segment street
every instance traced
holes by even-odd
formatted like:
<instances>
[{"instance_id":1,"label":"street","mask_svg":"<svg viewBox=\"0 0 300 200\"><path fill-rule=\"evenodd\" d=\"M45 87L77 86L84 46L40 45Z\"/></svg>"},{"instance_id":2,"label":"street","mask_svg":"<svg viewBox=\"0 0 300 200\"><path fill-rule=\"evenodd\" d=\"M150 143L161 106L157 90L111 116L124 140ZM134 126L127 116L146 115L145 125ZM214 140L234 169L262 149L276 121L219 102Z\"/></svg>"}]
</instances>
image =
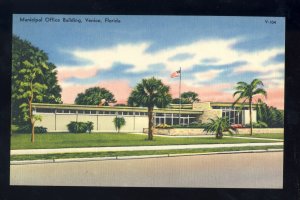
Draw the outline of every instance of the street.
<instances>
[{"instance_id":1,"label":"street","mask_svg":"<svg viewBox=\"0 0 300 200\"><path fill-rule=\"evenodd\" d=\"M267 152L265 153L248 153L226 154L186 156L138 159L120 160L86 161L87 162L73 162L55 163L39 164L11 165L10 172L10 179L11 185L36 185L59 186L113 186L136 187L195 187L218 188L283 188L283 152Z\"/></svg>"}]
</instances>

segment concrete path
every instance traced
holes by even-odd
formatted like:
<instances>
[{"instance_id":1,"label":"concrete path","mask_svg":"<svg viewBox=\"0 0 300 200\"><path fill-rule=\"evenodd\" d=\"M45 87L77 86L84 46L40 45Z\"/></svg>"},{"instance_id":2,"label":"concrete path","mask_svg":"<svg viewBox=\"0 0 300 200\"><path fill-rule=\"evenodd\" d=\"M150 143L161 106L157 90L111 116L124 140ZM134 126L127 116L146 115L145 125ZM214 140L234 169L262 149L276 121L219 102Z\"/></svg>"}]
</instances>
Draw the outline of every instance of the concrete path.
<instances>
[{"instance_id":1,"label":"concrete path","mask_svg":"<svg viewBox=\"0 0 300 200\"><path fill-rule=\"evenodd\" d=\"M182 135L178 136L162 135L154 135L154 137L160 137L177 138L215 138L215 137L214 133L212 136L212 134L208 134L206 135L202 135L186 136ZM224 136L222 137L231 138L247 139L260 140L265 140L274 141L278 141L282 142L284 140L282 139L265 138L251 137L246 137L248 136L244 137L237 136L233 135L235 136ZM130 134L145 135L144 133L143 133L132 133Z\"/></svg>"},{"instance_id":2,"label":"concrete path","mask_svg":"<svg viewBox=\"0 0 300 200\"><path fill-rule=\"evenodd\" d=\"M284 140L283 139L279 139L267 138L260 138L250 137L246 137L232 136L224 136L222 137L233 138L246 139L261 140L277 141L279 141L283 142Z\"/></svg>"},{"instance_id":3,"label":"concrete path","mask_svg":"<svg viewBox=\"0 0 300 200\"><path fill-rule=\"evenodd\" d=\"M152 150L164 150L185 149L191 149L212 148L234 147L251 147L264 146L283 145L283 142L275 142L273 143L250 143L228 144L206 144L184 145L173 145L151 146L137 146L115 147L99 147L77 148L71 148L49 149L37 149L15 150L11 150L11 155L15 155L36 154L44 154L65 153L69 153L96 152L117 151L131 151Z\"/></svg>"}]
</instances>

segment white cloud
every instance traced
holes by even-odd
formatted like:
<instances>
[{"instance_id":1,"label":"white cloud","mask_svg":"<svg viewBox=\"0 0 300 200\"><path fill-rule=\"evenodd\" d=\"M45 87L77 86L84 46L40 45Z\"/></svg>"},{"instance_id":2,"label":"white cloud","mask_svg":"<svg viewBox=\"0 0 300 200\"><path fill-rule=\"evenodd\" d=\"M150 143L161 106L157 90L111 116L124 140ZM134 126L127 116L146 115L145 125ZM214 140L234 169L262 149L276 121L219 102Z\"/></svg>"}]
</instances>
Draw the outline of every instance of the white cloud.
<instances>
[{"instance_id":1,"label":"white cloud","mask_svg":"<svg viewBox=\"0 0 300 200\"><path fill-rule=\"evenodd\" d=\"M147 49L151 46L151 42L135 43L119 44L113 47L96 49L91 50L77 49L68 51L75 59L88 61L89 65L75 66L58 66L58 72L61 73L61 80L70 77L86 78L95 76L97 71L110 69L116 62L133 66L133 68L127 70L131 72L140 72L147 71L150 66L157 63L162 63L170 73L182 66L182 71L190 69L196 65L203 66L203 67L207 66L207 59L214 58L213 63L215 65L228 65L233 63L244 61L246 64L233 68L233 73L240 74L238 73L256 72L265 77L284 69L284 63L270 64L266 64L268 60L277 55L284 52L284 48L275 48L264 50L259 50L251 52L247 51L243 51L232 48L233 45L245 39L243 38L234 38L230 39L220 39L200 40L192 43L164 49L153 52L147 52ZM190 84L209 81L217 77L223 70L210 70L206 72L199 72L193 76L198 80L191 80ZM168 59L174 56L187 53L194 56L187 59ZM79 73L77 69L86 69Z\"/></svg>"},{"instance_id":2,"label":"white cloud","mask_svg":"<svg viewBox=\"0 0 300 200\"><path fill-rule=\"evenodd\" d=\"M186 69L193 67L194 65L201 64L206 58L217 57L218 61L213 64L224 64L233 62L228 56L230 53L233 54L230 46L236 43L239 39L213 39L209 40L202 40L189 44L165 49L150 53L145 51L151 46L150 42L126 44L122 44L112 47L103 49L87 50L79 49L66 51L77 59L82 59L91 62L90 66L95 66L99 69L110 69L114 63L119 63L128 64L133 66L132 72L137 72L146 71L150 65L158 63L163 63L170 72L179 67ZM189 59L175 60L171 60L168 58L181 54L185 54L187 53L196 55ZM72 66L62 66L64 67L73 68ZM78 66L84 68L89 66Z\"/></svg>"},{"instance_id":3,"label":"white cloud","mask_svg":"<svg viewBox=\"0 0 300 200\"><path fill-rule=\"evenodd\" d=\"M213 69L215 70L210 70L203 72L201 72L194 74L194 76L197 82L206 82L214 79L219 76L220 73L224 71L225 70L217 70Z\"/></svg>"},{"instance_id":4,"label":"white cloud","mask_svg":"<svg viewBox=\"0 0 300 200\"><path fill-rule=\"evenodd\" d=\"M264 73L258 77L258 78L266 80L273 79L283 79L284 75L284 74L281 70L279 71L272 71L271 73L267 72L269 73Z\"/></svg>"}]
</instances>

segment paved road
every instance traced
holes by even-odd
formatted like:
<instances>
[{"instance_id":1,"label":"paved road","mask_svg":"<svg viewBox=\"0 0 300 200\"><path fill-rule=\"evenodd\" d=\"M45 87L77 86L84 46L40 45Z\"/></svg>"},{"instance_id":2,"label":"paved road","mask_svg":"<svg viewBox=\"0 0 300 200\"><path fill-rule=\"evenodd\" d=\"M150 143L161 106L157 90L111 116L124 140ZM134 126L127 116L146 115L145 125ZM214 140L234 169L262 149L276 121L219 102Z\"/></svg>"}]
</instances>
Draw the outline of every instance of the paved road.
<instances>
[{"instance_id":1,"label":"paved road","mask_svg":"<svg viewBox=\"0 0 300 200\"><path fill-rule=\"evenodd\" d=\"M99 161L77 162L37 164L19 165L11 165L11 185L18 185L79 186L116 186L149 187L203 187L234 188L282 188L283 172L283 152L268 152L266 153L251 153L229 154L204 155L190 156L155 158L124 160L111 160Z\"/></svg>"},{"instance_id":2,"label":"paved road","mask_svg":"<svg viewBox=\"0 0 300 200\"><path fill-rule=\"evenodd\" d=\"M172 145L150 146L136 146L114 147L98 147L76 148L70 148L48 149L33 149L15 150L11 150L11 155L36 154L41 154L62 153L71 153L94 152L121 151L129 151L150 150L158 150L191 149L211 148L234 147L247 147L252 146L250 147L259 146L264 146L283 145L283 142L274 142L270 143L248 143L226 144L205 144L183 145Z\"/></svg>"}]
</instances>

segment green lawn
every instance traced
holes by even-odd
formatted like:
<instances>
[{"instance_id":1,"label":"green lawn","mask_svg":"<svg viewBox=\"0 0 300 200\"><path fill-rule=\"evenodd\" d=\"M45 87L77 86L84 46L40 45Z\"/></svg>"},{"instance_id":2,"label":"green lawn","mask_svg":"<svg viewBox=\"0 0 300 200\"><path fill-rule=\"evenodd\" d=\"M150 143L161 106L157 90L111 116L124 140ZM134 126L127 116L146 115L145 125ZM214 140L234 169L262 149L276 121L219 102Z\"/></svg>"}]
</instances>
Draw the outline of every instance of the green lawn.
<instances>
[{"instance_id":1,"label":"green lawn","mask_svg":"<svg viewBox=\"0 0 300 200\"><path fill-rule=\"evenodd\" d=\"M15 155L11 156L11 161L18 160L41 160L50 159L50 160L54 159L77 158L92 158L101 157L132 156L151 155L174 154L200 153L217 152L232 151L255 150L279 149L283 149L282 145L278 145L274 146L270 146L266 147L267 146L257 147L234 147L222 148L200 149L193 149L171 150L159 150L151 151L147 150L143 151L126 151L104 152L98 152L78 153L74 153L54 154L32 155Z\"/></svg>"},{"instance_id":2,"label":"green lawn","mask_svg":"<svg viewBox=\"0 0 300 200\"><path fill-rule=\"evenodd\" d=\"M164 145L172 145L181 144L185 145L192 144L219 144L248 143L257 143L264 142L268 143L274 141L264 140L241 139L235 138L231 138L215 139L214 137L208 138L174 138L154 136L154 140L150 141L146 140L147 135L143 135L120 133L121 134L113 133L94 133L90 134L86 133L82 134L60 133L49 133L45 134L35 134L35 142L33 145L30 141L30 134L12 134L11 139L11 149L42 149L59 148L92 147L102 147L125 146L131 146Z\"/></svg>"},{"instance_id":3,"label":"green lawn","mask_svg":"<svg viewBox=\"0 0 300 200\"><path fill-rule=\"evenodd\" d=\"M263 138L278 139L284 139L284 134L280 133L269 134L265 133L267 134L254 134L251 136L248 134L238 134L233 136L244 137L248 137Z\"/></svg>"}]
</instances>

